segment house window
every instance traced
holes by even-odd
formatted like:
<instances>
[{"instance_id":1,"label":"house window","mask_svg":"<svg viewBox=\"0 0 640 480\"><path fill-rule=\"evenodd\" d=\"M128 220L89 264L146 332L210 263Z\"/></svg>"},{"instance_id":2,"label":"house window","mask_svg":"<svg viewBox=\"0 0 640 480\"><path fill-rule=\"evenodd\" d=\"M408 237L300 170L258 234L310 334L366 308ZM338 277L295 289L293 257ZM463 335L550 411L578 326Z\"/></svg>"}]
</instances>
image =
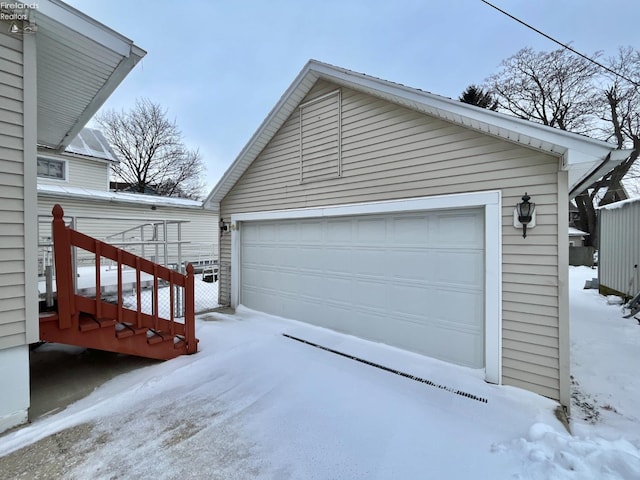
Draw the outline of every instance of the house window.
<instances>
[{"instance_id":1,"label":"house window","mask_svg":"<svg viewBox=\"0 0 640 480\"><path fill-rule=\"evenodd\" d=\"M46 158L38 158L37 163L37 175L38 177L54 179L61 180L66 180L66 162L62 160Z\"/></svg>"},{"instance_id":2,"label":"house window","mask_svg":"<svg viewBox=\"0 0 640 480\"><path fill-rule=\"evenodd\" d=\"M336 90L299 105L300 126L300 182L304 183L341 177L341 90Z\"/></svg>"}]
</instances>

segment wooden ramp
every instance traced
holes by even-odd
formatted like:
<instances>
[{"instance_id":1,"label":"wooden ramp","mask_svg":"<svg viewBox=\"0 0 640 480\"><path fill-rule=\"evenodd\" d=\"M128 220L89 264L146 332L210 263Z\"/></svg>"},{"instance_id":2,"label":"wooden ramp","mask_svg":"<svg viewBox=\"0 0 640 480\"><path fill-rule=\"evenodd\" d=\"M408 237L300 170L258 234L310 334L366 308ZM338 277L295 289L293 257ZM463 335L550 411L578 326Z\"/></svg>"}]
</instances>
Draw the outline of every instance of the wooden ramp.
<instances>
[{"instance_id":1,"label":"wooden ramp","mask_svg":"<svg viewBox=\"0 0 640 480\"><path fill-rule=\"evenodd\" d=\"M189 264L184 275L74 230L65 225L63 208L56 204L53 209L53 233L57 295L57 311L40 313L40 337L42 341L67 344L157 359L170 359L180 355L196 353L198 341L195 336L194 291L194 268ZM73 280L75 271L72 260L72 248L79 248L95 254L95 298L76 294ZM116 300L104 301L101 292L100 265L104 258L116 264L118 273L117 294ZM135 268L136 276L134 299L135 308L125 307L122 277L123 268ZM166 289L168 300L168 315L160 316L160 288ZM142 292L141 274L153 276L153 286L146 292ZM184 315L180 317L174 314L177 301L184 302ZM142 303L143 293L150 299L149 312L145 312Z\"/></svg>"}]
</instances>

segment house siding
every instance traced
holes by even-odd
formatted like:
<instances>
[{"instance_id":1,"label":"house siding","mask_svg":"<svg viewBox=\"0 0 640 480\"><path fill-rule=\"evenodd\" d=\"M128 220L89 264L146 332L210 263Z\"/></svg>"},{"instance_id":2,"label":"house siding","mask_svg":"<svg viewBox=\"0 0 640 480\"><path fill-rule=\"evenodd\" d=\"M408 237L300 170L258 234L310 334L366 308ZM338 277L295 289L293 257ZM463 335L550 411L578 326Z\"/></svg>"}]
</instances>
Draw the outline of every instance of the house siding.
<instances>
[{"instance_id":1,"label":"house siding","mask_svg":"<svg viewBox=\"0 0 640 480\"><path fill-rule=\"evenodd\" d=\"M558 158L448 123L354 90L342 88L341 177L308 183L300 183L299 110L294 112L221 202L220 217L229 219L231 214L453 194L475 191L500 190L502 194L502 244L503 383L518 386L558 400L560 393L558 277ZM537 207L536 227L523 239L521 230L513 228L513 209L527 191ZM303 101L328 93L339 87L320 80ZM224 234L220 246L221 262L231 262L231 235ZM220 303L229 297L229 281L220 282Z\"/></svg>"},{"instance_id":2,"label":"house siding","mask_svg":"<svg viewBox=\"0 0 640 480\"><path fill-rule=\"evenodd\" d=\"M24 113L23 104L24 98L23 75L23 46L21 37L7 34L9 27L8 22L0 22L0 187L0 222L3 226L0 230L0 350L26 344L25 257L25 226L24 141Z\"/></svg>"},{"instance_id":3,"label":"house siding","mask_svg":"<svg viewBox=\"0 0 640 480\"><path fill-rule=\"evenodd\" d=\"M39 152L38 156L59 159L67 162L67 178L64 180L59 180L43 177L38 177L38 183L48 185L62 185L103 191L108 190L109 184L109 175L110 163L105 161L94 159L86 159L79 157L47 155L45 152Z\"/></svg>"},{"instance_id":4,"label":"house siding","mask_svg":"<svg viewBox=\"0 0 640 480\"><path fill-rule=\"evenodd\" d=\"M183 260L195 261L199 259L197 249L201 252L201 260L210 259L213 254L217 259L218 229L218 219L210 210L160 206L153 210L149 207L95 201L55 198L39 195L38 201L39 231L38 235L41 240L51 235L51 210L57 202L63 207L66 217L77 217L77 230L99 239L106 239L107 242L116 243L117 239L108 239L106 237L149 222L185 220L181 228L181 239L190 243L183 245ZM177 241L177 228L168 227L168 241ZM131 241L138 241L138 232L130 232L126 237ZM149 257L154 249L147 245L145 256ZM149 240L150 227L145 232L145 240ZM170 256L169 263L175 262L177 258Z\"/></svg>"}]
</instances>

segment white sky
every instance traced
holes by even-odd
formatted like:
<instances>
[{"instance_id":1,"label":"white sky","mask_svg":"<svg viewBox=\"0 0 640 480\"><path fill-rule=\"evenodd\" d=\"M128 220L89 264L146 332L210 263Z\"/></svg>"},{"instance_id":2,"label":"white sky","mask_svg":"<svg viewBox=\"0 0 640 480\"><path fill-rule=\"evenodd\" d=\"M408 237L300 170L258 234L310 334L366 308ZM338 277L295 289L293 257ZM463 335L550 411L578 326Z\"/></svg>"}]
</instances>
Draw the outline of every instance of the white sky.
<instances>
[{"instance_id":1,"label":"white sky","mask_svg":"<svg viewBox=\"0 0 640 480\"><path fill-rule=\"evenodd\" d=\"M69 4L128 37L148 53L107 102L105 108L128 109L137 97L147 97L168 109L169 117L176 120L190 148L199 148L207 166L207 189L211 188L237 155L295 77L310 58L456 99L469 84L479 83L496 70L501 61L527 45L539 50L553 50L556 45L478 0L459 0L444 2L421 0L319 0L186 0L180 1L152 0L66 0ZM573 47L586 54L602 51L607 55L614 54L619 45L639 47L640 34L636 22L640 15L640 2L628 0L494 0L494 4L563 42L572 42Z\"/></svg>"}]
</instances>

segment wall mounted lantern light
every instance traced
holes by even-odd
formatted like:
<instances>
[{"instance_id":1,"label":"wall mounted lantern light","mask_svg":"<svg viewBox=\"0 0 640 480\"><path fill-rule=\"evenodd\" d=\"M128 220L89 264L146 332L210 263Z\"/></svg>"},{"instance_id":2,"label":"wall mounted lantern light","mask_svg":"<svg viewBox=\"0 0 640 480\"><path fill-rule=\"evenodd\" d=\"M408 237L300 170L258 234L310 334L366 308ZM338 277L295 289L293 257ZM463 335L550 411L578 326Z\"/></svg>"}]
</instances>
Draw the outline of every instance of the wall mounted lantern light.
<instances>
[{"instance_id":1,"label":"wall mounted lantern light","mask_svg":"<svg viewBox=\"0 0 640 480\"><path fill-rule=\"evenodd\" d=\"M523 229L523 238L526 238L527 228L535 228L535 203L530 202L531 197L525 192L525 194L522 198L522 201L517 204L514 213L514 227Z\"/></svg>"},{"instance_id":2,"label":"wall mounted lantern light","mask_svg":"<svg viewBox=\"0 0 640 480\"><path fill-rule=\"evenodd\" d=\"M219 222L219 225L221 234L229 230L229 225L226 223L225 223L223 219L221 218Z\"/></svg>"}]
</instances>

